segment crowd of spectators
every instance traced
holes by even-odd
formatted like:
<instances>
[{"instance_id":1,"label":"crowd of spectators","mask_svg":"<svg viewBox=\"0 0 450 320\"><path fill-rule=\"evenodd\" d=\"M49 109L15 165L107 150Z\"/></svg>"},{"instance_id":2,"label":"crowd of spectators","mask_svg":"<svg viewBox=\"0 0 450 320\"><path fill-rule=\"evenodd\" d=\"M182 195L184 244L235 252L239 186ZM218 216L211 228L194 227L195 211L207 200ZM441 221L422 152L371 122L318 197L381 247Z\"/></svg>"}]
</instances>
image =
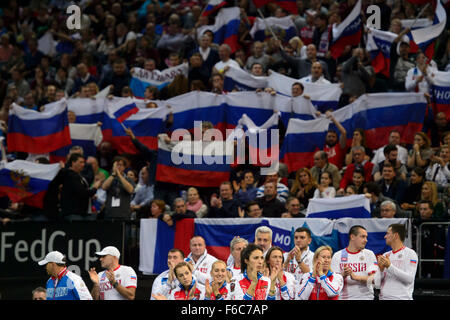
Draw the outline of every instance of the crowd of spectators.
<instances>
[{"instance_id":1,"label":"crowd of spectators","mask_svg":"<svg viewBox=\"0 0 450 320\"><path fill-rule=\"evenodd\" d=\"M449 71L450 41L447 28L436 41L434 58L429 62L422 52L412 54L409 42L402 37L409 30L401 27L401 19L414 19L422 8L405 1L376 0L363 2L363 10L372 3L382 8L382 30L389 30L399 35L392 46L390 78L375 73L363 40L360 47L347 47L338 60L331 59L327 37L330 24L343 20L356 1L319 0L297 1L299 15L291 15L297 29L297 36L281 46L279 40L271 38L264 42L253 41L249 33L251 26L258 15L251 0L229 1L227 6L240 6L242 18L238 38L240 48L232 55L228 45L214 43L210 31L198 36L197 28L213 24L214 16L201 16L206 1L156 1L130 0L121 2L106 0L82 1L78 3L82 9L81 30L68 30L66 26L66 1L29 1L9 0L0 13L0 89L2 132L7 135L8 111L12 102L38 111L43 105L63 98L92 97L109 85L113 96L134 96L129 86L132 68L139 67L148 70L162 70L185 62L189 63L189 77L178 77L162 91L150 86L145 93L145 100L167 99L196 89L223 94L223 75L229 65L243 69L255 75L266 75L269 69L303 81L322 83L342 83L343 93L339 102L342 107L365 93L418 91L428 95L435 70ZM282 164L279 171L266 176L259 176L259 167L248 165L233 166L230 179L215 188L193 188L187 180L185 187L155 181L155 153L137 141L130 129L127 133L140 153L136 155L118 154L106 140L100 144L96 157L83 158L83 149L72 148L64 167L49 187L45 209L38 209L2 198L2 219L4 223L12 219L63 219L70 220L100 219L125 220L147 218L159 218L170 224L184 217L208 218L247 217L303 217L310 198L330 198L364 193L370 199L373 218L395 217L434 218L449 218L450 144L450 123L443 112L425 118L424 132L416 132L412 145L400 145L401 134L393 129L385 146L377 150L367 148L363 129L348 132L327 112L339 132L329 131L323 149L314 153L313 166L288 174ZM266 16L284 17L290 14L273 4L262 8ZM8 153L9 159L26 159L28 155ZM302 94L302 86L294 85L292 91L294 96ZM423 17L432 17L434 13L429 7ZM47 159L39 157L38 162L47 163Z\"/></svg>"}]
</instances>

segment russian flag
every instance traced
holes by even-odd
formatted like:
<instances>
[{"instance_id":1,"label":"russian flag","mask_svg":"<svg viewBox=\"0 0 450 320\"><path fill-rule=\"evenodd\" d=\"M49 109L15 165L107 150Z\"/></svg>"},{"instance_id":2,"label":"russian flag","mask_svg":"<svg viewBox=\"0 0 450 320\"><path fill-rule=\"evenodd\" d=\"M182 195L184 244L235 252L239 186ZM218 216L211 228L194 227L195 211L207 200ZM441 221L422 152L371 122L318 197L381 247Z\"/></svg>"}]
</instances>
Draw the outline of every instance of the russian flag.
<instances>
[{"instance_id":1,"label":"russian flag","mask_svg":"<svg viewBox=\"0 0 450 320\"><path fill-rule=\"evenodd\" d=\"M249 152L249 159L251 164L258 166L270 166L279 159L279 136L275 134L273 130L278 130L279 113L274 113L265 123L260 126L256 126L254 122L244 113L239 123L238 127L242 127L246 134L246 138L248 138ZM242 139L241 143L245 141Z\"/></svg>"},{"instance_id":2,"label":"russian flag","mask_svg":"<svg viewBox=\"0 0 450 320\"><path fill-rule=\"evenodd\" d=\"M161 90L166 86L172 82L177 75L183 75L187 77L189 68L188 63L184 63L177 66L171 67L161 71L157 70L149 71L141 68L135 67L133 71L132 76L130 83L130 87L133 93L137 97L144 98L145 89L149 86L153 86Z\"/></svg>"},{"instance_id":3,"label":"russian flag","mask_svg":"<svg viewBox=\"0 0 450 320\"><path fill-rule=\"evenodd\" d=\"M168 109L164 107L159 107L157 108L149 108L151 109L137 108L138 112L132 115L123 122L122 124L118 122L111 112L107 112L102 128L103 137L105 141L110 141L119 153L124 153L137 154L138 151L132 142L130 137L126 134L123 126L132 130L137 139L150 149L155 150L157 149L157 135L162 132L165 119L167 118ZM115 98L109 103L113 104L124 105L120 100L125 98ZM106 108L110 108L108 104Z\"/></svg>"},{"instance_id":4,"label":"russian flag","mask_svg":"<svg viewBox=\"0 0 450 320\"><path fill-rule=\"evenodd\" d=\"M342 89L339 84L319 84L301 81L301 80L292 78L270 70L268 80L268 87L271 87L279 93L287 96L291 96L292 85L296 82L301 82L304 87L304 94L309 96L311 98L311 102L319 111L324 112L329 109L336 110L338 107L339 100L342 93Z\"/></svg>"},{"instance_id":5,"label":"russian flag","mask_svg":"<svg viewBox=\"0 0 450 320\"><path fill-rule=\"evenodd\" d=\"M76 116L76 123L85 124L94 124L100 122L104 123L105 113L105 106L107 102L107 98L98 98L94 99L88 98L77 98L73 99L67 99L68 110L74 112Z\"/></svg>"},{"instance_id":6,"label":"russian flag","mask_svg":"<svg viewBox=\"0 0 450 320\"><path fill-rule=\"evenodd\" d=\"M294 172L301 168L305 167L310 168L312 164L313 155L317 150L321 150L324 146L326 133L330 124L329 120L325 118L320 118L312 120L303 120L290 118L283 144L280 157L281 161L287 165L289 172Z\"/></svg>"},{"instance_id":7,"label":"russian flag","mask_svg":"<svg viewBox=\"0 0 450 320\"><path fill-rule=\"evenodd\" d=\"M168 269L167 264L167 254L170 249L177 248L183 251L185 255L189 255L189 240L195 235L202 236L205 240L208 253L226 262L230 252L230 242L236 235L253 243L256 229L261 226L268 226L272 231L272 245L281 247L285 251L289 251L293 243L292 230L301 227L305 227L311 230L312 241L308 248L313 252L322 245L330 245L335 252L344 248L348 245L348 233L350 228L356 224L364 226L368 232L368 242L366 247L376 254L381 254L390 250L385 243L384 236L389 225L393 223L407 224L409 219L361 219L345 218L333 220L322 218L311 219L307 218L230 218L226 219L185 219L177 221L174 227L169 227L159 219L141 219L140 232L140 261L139 270L147 274L158 274ZM409 231L406 242L411 243L411 235Z\"/></svg>"},{"instance_id":8,"label":"russian flag","mask_svg":"<svg viewBox=\"0 0 450 320\"><path fill-rule=\"evenodd\" d=\"M107 99L106 110L110 117L115 118L118 122L122 123L131 116L139 112L139 110L132 98L116 98L118 99L108 100Z\"/></svg>"},{"instance_id":9,"label":"russian flag","mask_svg":"<svg viewBox=\"0 0 450 320\"><path fill-rule=\"evenodd\" d=\"M267 85L267 76L255 76L244 70L240 68L236 68L231 66L230 67L224 76L224 91L230 92L237 89L239 91L253 91L257 89L264 89Z\"/></svg>"},{"instance_id":10,"label":"russian flag","mask_svg":"<svg viewBox=\"0 0 450 320\"><path fill-rule=\"evenodd\" d=\"M202 13L202 16L207 16L213 13L222 7L227 4L227 2L222 0L209 0L205 8Z\"/></svg>"},{"instance_id":11,"label":"russian flag","mask_svg":"<svg viewBox=\"0 0 450 320\"><path fill-rule=\"evenodd\" d=\"M390 52L392 44L395 39L397 35L391 32L384 31L371 28L368 28L369 30L367 39L366 50L370 53L372 66L374 67L375 73L381 73L389 78L390 76Z\"/></svg>"},{"instance_id":12,"label":"russian flag","mask_svg":"<svg viewBox=\"0 0 450 320\"><path fill-rule=\"evenodd\" d=\"M309 218L323 218L336 219L349 217L354 218L371 218L370 209L370 202L368 198L363 195L351 195L353 196L339 197L327 199L315 198L309 200L306 215Z\"/></svg>"},{"instance_id":13,"label":"russian flag","mask_svg":"<svg viewBox=\"0 0 450 320\"><path fill-rule=\"evenodd\" d=\"M388 227L392 224L402 224L406 226L407 233L405 243L408 247L412 247L412 239L411 224L408 218L388 218L378 219L356 218L343 218L335 220L334 228L338 234L339 248L347 248L349 241L349 232L351 227L355 225L362 225L367 231L368 235L367 239L368 241L365 248L373 251L376 256L392 250L386 243L384 238Z\"/></svg>"},{"instance_id":14,"label":"russian flag","mask_svg":"<svg viewBox=\"0 0 450 320\"><path fill-rule=\"evenodd\" d=\"M446 119L450 120L450 72L435 71L435 76L433 80L433 83L431 87L431 97L433 104L434 114L436 114L443 111L446 115Z\"/></svg>"},{"instance_id":15,"label":"russian flag","mask_svg":"<svg viewBox=\"0 0 450 320\"><path fill-rule=\"evenodd\" d=\"M187 186L206 187L218 187L223 182L229 180L230 174L230 166L233 162L233 152L234 146L223 141L185 141L173 142L170 146L160 139L159 144L157 165L156 180L163 182Z\"/></svg>"},{"instance_id":16,"label":"russian flag","mask_svg":"<svg viewBox=\"0 0 450 320\"><path fill-rule=\"evenodd\" d=\"M43 200L49 184L54 178L60 170L60 164L40 164L28 161L20 160L16 160L5 164L3 161L0 171L0 194L3 196L8 196L12 202L21 202L34 207L43 208Z\"/></svg>"},{"instance_id":17,"label":"russian flag","mask_svg":"<svg viewBox=\"0 0 450 320\"><path fill-rule=\"evenodd\" d=\"M231 49L231 53L234 53L240 46L238 43L238 34L240 22L240 9L237 7L233 7L231 8L222 8L217 15L215 20L214 29L214 43L221 44L227 44Z\"/></svg>"},{"instance_id":18,"label":"russian flag","mask_svg":"<svg viewBox=\"0 0 450 320\"><path fill-rule=\"evenodd\" d=\"M435 41L438 37L444 30L447 22L446 12L442 5L440 0L437 0L435 6L435 14L433 20L432 25L423 28L412 30L408 33L408 37L418 45L421 50L428 58L428 59L432 59L434 52L434 47Z\"/></svg>"},{"instance_id":19,"label":"russian flag","mask_svg":"<svg viewBox=\"0 0 450 320\"><path fill-rule=\"evenodd\" d=\"M298 14L298 10L296 0L253 0L254 3L256 8L259 8L269 3L274 3L276 4L285 10L293 14Z\"/></svg>"},{"instance_id":20,"label":"russian flag","mask_svg":"<svg viewBox=\"0 0 450 320\"><path fill-rule=\"evenodd\" d=\"M256 126L261 126L272 117L275 109L286 114L292 112L292 103L290 98L282 95L274 95L264 92L260 92L256 93L247 91L248 92L234 92L227 94L226 101L226 122L228 128L235 128L244 114L245 114L254 122Z\"/></svg>"},{"instance_id":21,"label":"russian flag","mask_svg":"<svg viewBox=\"0 0 450 320\"><path fill-rule=\"evenodd\" d=\"M272 30L282 42L287 42L298 34L294 22L290 16L280 18L274 17L269 17L264 19L260 18L256 18L252 28L250 31L250 34L255 41L264 41L272 36L271 31L266 27L269 26Z\"/></svg>"},{"instance_id":22,"label":"russian flag","mask_svg":"<svg viewBox=\"0 0 450 320\"><path fill-rule=\"evenodd\" d=\"M342 53L347 45L358 45L361 40L362 31L361 8L361 0L358 0L354 7L350 13L339 25L333 24L332 29L332 40L330 46L331 55L333 59L337 59Z\"/></svg>"},{"instance_id":23,"label":"russian flag","mask_svg":"<svg viewBox=\"0 0 450 320\"><path fill-rule=\"evenodd\" d=\"M14 103L9 113L7 141L8 152L18 151L39 154L48 153L71 144L70 133L68 124L68 120L66 99L62 98L60 101L48 104L44 106L44 111L40 112L22 107Z\"/></svg>"},{"instance_id":24,"label":"russian flag","mask_svg":"<svg viewBox=\"0 0 450 320\"><path fill-rule=\"evenodd\" d=\"M79 146L83 148L83 153L85 157L92 156L96 156L97 146L103 141L103 136L101 128L98 124L87 124L69 123L70 134L72 143L70 145L52 152L50 154L50 162L53 163L61 161L65 162L70 149L73 146Z\"/></svg>"},{"instance_id":25,"label":"russian flag","mask_svg":"<svg viewBox=\"0 0 450 320\"><path fill-rule=\"evenodd\" d=\"M188 93L174 97L165 102L170 106L173 114L173 123L171 127L172 130L183 129L193 132L195 125L195 121L208 121L212 123L215 128L220 130L224 134L226 129L225 112L225 107L227 95L218 95L210 92L192 91Z\"/></svg>"},{"instance_id":26,"label":"russian flag","mask_svg":"<svg viewBox=\"0 0 450 320\"><path fill-rule=\"evenodd\" d=\"M333 112L333 115L342 125L346 129L348 137L352 137L353 131L357 128L361 128L365 131L367 146L372 149L376 149L382 147L388 139L389 133L394 129L398 130L401 135L401 143L412 144L414 139L414 134L422 129L427 104L424 95L420 93L377 93L362 95L354 102L340 109ZM333 123L330 127L338 131Z\"/></svg>"}]
</instances>

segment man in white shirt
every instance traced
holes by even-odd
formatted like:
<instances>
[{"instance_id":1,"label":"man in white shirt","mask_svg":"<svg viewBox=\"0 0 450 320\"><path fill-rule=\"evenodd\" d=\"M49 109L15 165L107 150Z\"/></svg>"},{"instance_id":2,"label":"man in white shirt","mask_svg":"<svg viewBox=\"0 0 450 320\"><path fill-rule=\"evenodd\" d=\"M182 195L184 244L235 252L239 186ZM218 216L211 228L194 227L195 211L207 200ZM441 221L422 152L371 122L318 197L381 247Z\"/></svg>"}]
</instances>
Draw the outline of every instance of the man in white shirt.
<instances>
[{"instance_id":1,"label":"man in white shirt","mask_svg":"<svg viewBox=\"0 0 450 320\"><path fill-rule=\"evenodd\" d=\"M388 144L392 144L396 145L398 152L397 158L402 164L406 164L407 162L408 153L407 149L401 146L400 143L401 136L399 131L395 130L392 130L389 135L388 140ZM375 165L385 160L384 149L386 145L376 150L371 162L375 164Z\"/></svg>"},{"instance_id":2,"label":"man in white shirt","mask_svg":"<svg viewBox=\"0 0 450 320\"><path fill-rule=\"evenodd\" d=\"M329 81L324 77L323 73L323 69L322 65L319 61L315 61L311 66L311 74L307 76L300 79L300 81L313 83L320 84L330 84L330 81Z\"/></svg>"},{"instance_id":3,"label":"man in white shirt","mask_svg":"<svg viewBox=\"0 0 450 320\"><path fill-rule=\"evenodd\" d=\"M412 92L416 92L429 93L431 85L433 84L434 72L437 71L434 67L428 66L426 62L427 58L423 53L419 53L416 58L416 66L408 70L405 81L405 87L407 91Z\"/></svg>"},{"instance_id":4,"label":"man in white shirt","mask_svg":"<svg viewBox=\"0 0 450 320\"><path fill-rule=\"evenodd\" d=\"M216 73L223 73L225 68L225 67L230 66L240 69L240 65L234 60L230 58L231 52L231 48L226 44L222 44L219 48L219 55L220 61L215 64L213 68L213 74Z\"/></svg>"},{"instance_id":5,"label":"man in white shirt","mask_svg":"<svg viewBox=\"0 0 450 320\"><path fill-rule=\"evenodd\" d=\"M185 260L193 265L193 274L196 278L200 284L204 285L206 279L210 279L210 273L212 265L218 259L213 256L207 253L206 244L204 238L200 236L194 236L190 241L190 248L191 252Z\"/></svg>"},{"instance_id":6,"label":"man in white shirt","mask_svg":"<svg viewBox=\"0 0 450 320\"><path fill-rule=\"evenodd\" d=\"M308 228L300 227L295 230L294 235L294 248L289 252L284 253L285 264L284 265L284 269L288 272L294 275L297 282L299 282L304 274L309 272L313 270L313 261L314 253L308 248L312 240L311 236L311 232Z\"/></svg>"},{"instance_id":7,"label":"man in white shirt","mask_svg":"<svg viewBox=\"0 0 450 320\"><path fill-rule=\"evenodd\" d=\"M89 272L90 278L94 285L91 291L91 294L94 300L134 300L137 284L137 276L135 271L130 266L124 266L119 264L120 253L118 249L112 246L107 246L102 251L94 253L100 257L101 265L105 270L97 274L95 268L91 268Z\"/></svg>"},{"instance_id":8,"label":"man in white shirt","mask_svg":"<svg viewBox=\"0 0 450 320\"><path fill-rule=\"evenodd\" d=\"M418 257L415 251L409 248L404 246L406 231L405 226L401 224L391 224L388 228L385 236L386 244L390 246L392 250L378 257L378 263L379 271L375 275L374 281L375 287L380 289L379 300L412 300L414 288L415 275L417 270L417 265Z\"/></svg>"},{"instance_id":9,"label":"man in white shirt","mask_svg":"<svg viewBox=\"0 0 450 320\"><path fill-rule=\"evenodd\" d=\"M173 249L169 250L168 254L167 263L169 269L158 275L153 282L151 294L151 300L155 300L154 295L163 295L167 297L172 289L176 288L179 283L175 275L174 270L175 266L179 263L184 261L184 254L180 249Z\"/></svg>"},{"instance_id":10,"label":"man in white shirt","mask_svg":"<svg viewBox=\"0 0 450 320\"><path fill-rule=\"evenodd\" d=\"M372 281L377 270L378 270L376 256L371 250L365 249L368 234L365 228L359 225L355 225L350 228L349 233L349 243L347 247L335 253L332 258L331 267L333 271L341 274L344 279L344 286L339 297L340 300L374 300L374 295L371 286Z\"/></svg>"}]
</instances>

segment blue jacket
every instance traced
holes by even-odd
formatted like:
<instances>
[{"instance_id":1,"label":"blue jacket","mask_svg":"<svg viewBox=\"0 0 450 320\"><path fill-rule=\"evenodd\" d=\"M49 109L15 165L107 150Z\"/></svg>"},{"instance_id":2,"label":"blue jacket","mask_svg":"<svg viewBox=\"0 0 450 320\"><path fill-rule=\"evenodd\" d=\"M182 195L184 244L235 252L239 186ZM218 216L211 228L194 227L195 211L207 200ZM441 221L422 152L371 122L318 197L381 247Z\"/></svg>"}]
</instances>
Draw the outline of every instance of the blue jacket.
<instances>
[{"instance_id":1,"label":"blue jacket","mask_svg":"<svg viewBox=\"0 0 450 320\"><path fill-rule=\"evenodd\" d=\"M46 297L47 295L47 300L92 300L92 297L89 291L81 277L70 271L66 267L59 273L58 277L51 277L47 282L46 288L47 290Z\"/></svg>"}]
</instances>

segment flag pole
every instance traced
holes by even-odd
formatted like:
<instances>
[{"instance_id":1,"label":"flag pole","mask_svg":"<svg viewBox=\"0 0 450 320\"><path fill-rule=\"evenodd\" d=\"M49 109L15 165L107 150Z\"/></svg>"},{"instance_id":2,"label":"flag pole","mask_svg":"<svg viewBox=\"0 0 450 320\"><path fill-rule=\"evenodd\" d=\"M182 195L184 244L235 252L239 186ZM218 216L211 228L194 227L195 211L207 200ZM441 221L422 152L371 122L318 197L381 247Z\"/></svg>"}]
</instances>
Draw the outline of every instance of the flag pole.
<instances>
[{"instance_id":1,"label":"flag pole","mask_svg":"<svg viewBox=\"0 0 450 320\"><path fill-rule=\"evenodd\" d=\"M266 26L266 28L268 28L272 35L276 40L280 41L280 46L283 51L284 49L281 43L280 39L278 39L278 38L266 21L264 16L259 8L257 8L257 11L261 18L264 22Z\"/></svg>"},{"instance_id":2,"label":"flag pole","mask_svg":"<svg viewBox=\"0 0 450 320\"><path fill-rule=\"evenodd\" d=\"M419 13L417 17L415 19L410 27L411 30L412 28L420 17L421 17L430 4L430 2L428 2L422 9Z\"/></svg>"}]
</instances>

